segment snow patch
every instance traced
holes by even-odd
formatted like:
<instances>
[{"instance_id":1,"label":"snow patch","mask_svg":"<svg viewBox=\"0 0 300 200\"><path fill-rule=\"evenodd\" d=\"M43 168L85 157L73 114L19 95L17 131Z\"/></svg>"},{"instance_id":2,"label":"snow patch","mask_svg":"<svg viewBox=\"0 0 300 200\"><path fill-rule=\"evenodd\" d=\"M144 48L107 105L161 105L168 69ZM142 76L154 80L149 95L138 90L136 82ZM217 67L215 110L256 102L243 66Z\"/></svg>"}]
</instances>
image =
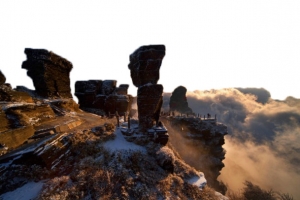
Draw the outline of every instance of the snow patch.
<instances>
[{"instance_id":1,"label":"snow patch","mask_svg":"<svg viewBox=\"0 0 300 200\"><path fill-rule=\"evenodd\" d=\"M198 176L195 176L189 179L188 182L189 183L198 187L201 189L203 189L207 183L207 180L205 178L203 173L199 173Z\"/></svg>"},{"instance_id":2,"label":"snow patch","mask_svg":"<svg viewBox=\"0 0 300 200\"><path fill-rule=\"evenodd\" d=\"M0 196L0 200L1 198L4 200L30 200L36 198L41 191L42 190L43 182L39 181L41 182L29 182L21 187L20 187L13 191L5 193Z\"/></svg>"},{"instance_id":3,"label":"snow patch","mask_svg":"<svg viewBox=\"0 0 300 200\"><path fill-rule=\"evenodd\" d=\"M105 148L111 150L111 151L122 150L137 150L142 152L146 152L146 151L145 147L140 146L136 144L129 142L126 140L121 132L121 128L119 126L114 133L116 135L115 139L107 142L104 145Z\"/></svg>"}]
</instances>

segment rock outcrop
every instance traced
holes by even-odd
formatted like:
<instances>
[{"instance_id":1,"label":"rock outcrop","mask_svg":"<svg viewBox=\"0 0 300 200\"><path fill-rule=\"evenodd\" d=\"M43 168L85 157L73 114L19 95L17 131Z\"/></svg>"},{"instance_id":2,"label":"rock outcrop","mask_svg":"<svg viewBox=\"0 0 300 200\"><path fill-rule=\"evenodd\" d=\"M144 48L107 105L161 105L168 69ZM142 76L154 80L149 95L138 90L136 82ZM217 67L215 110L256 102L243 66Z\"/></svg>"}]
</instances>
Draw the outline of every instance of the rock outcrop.
<instances>
[{"instance_id":1,"label":"rock outcrop","mask_svg":"<svg viewBox=\"0 0 300 200\"><path fill-rule=\"evenodd\" d=\"M170 112L175 111L186 114L191 114L193 113L191 108L188 107L188 104L186 96L187 89L185 87L181 86L178 86L173 92L170 98L169 107L170 105Z\"/></svg>"},{"instance_id":2,"label":"rock outcrop","mask_svg":"<svg viewBox=\"0 0 300 200\"><path fill-rule=\"evenodd\" d=\"M222 146L225 142L224 136L228 134L226 126L222 124L217 122L216 119L206 119L206 120L195 117L189 117L172 116L165 118L165 123L170 133L171 142L172 144L186 162L191 165L204 172L208 181L208 184L218 190L218 191L225 192L226 188L223 184L218 182L217 178L220 174L221 169L224 167L223 160L224 160L226 151L224 150ZM187 153L181 153L187 151L187 149L193 149L193 152ZM178 135L176 136L177 133L184 137L180 140L178 140ZM172 138L176 138L177 141L172 140Z\"/></svg>"},{"instance_id":3,"label":"rock outcrop","mask_svg":"<svg viewBox=\"0 0 300 200\"><path fill-rule=\"evenodd\" d=\"M27 56L27 60L23 62L22 67L23 68L28 70L27 75L32 78L37 94L43 97L60 98L72 98L70 86L70 80L69 75L72 68L72 63L50 51L50 52L44 49L34 49L26 48L25 53Z\"/></svg>"},{"instance_id":4,"label":"rock outcrop","mask_svg":"<svg viewBox=\"0 0 300 200\"><path fill-rule=\"evenodd\" d=\"M163 59L165 55L165 45L150 45L148 46L143 46L139 48L133 53L130 56L130 62L128 66L131 72L131 76L133 83L138 89L138 95L137 100L139 123L139 129L144 132L153 126L155 120L158 124L160 111L162 103L163 86L157 84L159 77L159 70Z\"/></svg>"},{"instance_id":5,"label":"rock outcrop","mask_svg":"<svg viewBox=\"0 0 300 200\"><path fill-rule=\"evenodd\" d=\"M0 86L4 84L6 82L6 78L2 72L1 71L0 69Z\"/></svg>"},{"instance_id":6,"label":"rock outcrop","mask_svg":"<svg viewBox=\"0 0 300 200\"><path fill-rule=\"evenodd\" d=\"M118 87L116 87L118 81L112 80L90 80L86 81L77 81L75 84L75 96L77 96L79 103L81 109L88 111L93 111L90 109L96 109L95 113L99 114L100 113L106 114L106 115L118 113L119 115L123 115L126 113L130 113L131 108L132 96L127 94L127 92L129 85L125 84L122 84Z\"/></svg>"},{"instance_id":7,"label":"rock outcrop","mask_svg":"<svg viewBox=\"0 0 300 200\"><path fill-rule=\"evenodd\" d=\"M29 94L25 92L19 91L14 90L9 83L5 83L6 79L6 78L2 72L0 70L0 101L5 101L16 102L18 101L23 102L32 103L33 101Z\"/></svg>"}]
</instances>

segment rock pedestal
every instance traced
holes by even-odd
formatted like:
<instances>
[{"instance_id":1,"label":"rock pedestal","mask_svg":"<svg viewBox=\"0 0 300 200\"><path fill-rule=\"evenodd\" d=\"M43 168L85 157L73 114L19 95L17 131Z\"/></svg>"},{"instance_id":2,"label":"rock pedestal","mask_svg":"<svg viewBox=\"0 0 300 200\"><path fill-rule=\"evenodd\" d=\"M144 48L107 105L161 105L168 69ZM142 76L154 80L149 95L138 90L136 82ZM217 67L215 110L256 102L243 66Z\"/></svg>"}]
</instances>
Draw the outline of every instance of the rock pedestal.
<instances>
[{"instance_id":1,"label":"rock pedestal","mask_svg":"<svg viewBox=\"0 0 300 200\"><path fill-rule=\"evenodd\" d=\"M153 124L154 120L157 124L159 120L160 111L162 104L162 98L163 86L161 85L156 85L148 84L150 85L145 85L138 88L137 106L138 106L139 125L140 130L145 131L148 129L153 127Z\"/></svg>"},{"instance_id":2,"label":"rock pedestal","mask_svg":"<svg viewBox=\"0 0 300 200\"><path fill-rule=\"evenodd\" d=\"M143 46L139 48L130 55L130 62L128 66L131 72L131 76L133 83L138 89L137 103L138 107L139 129L143 132L153 127L154 121L159 122L159 116L162 104L162 100L163 86L157 84L159 77L159 70L163 59L165 55L165 45L150 45L148 46Z\"/></svg>"},{"instance_id":3,"label":"rock pedestal","mask_svg":"<svg viewBox=\"0 0 300 200\"><path fill-rule=\"evenodd\" d=\"M70 86L70 80L69 75L72 68L72 63L65 59L59 56L52 52L50 52L44 49L34 49L26 48L25 53L27 56L27 60L23 62L22 67L23 68L28 70L27 75L32 78L37 94L44 97L51 97L72 98Z\"/></svg>"}]
</instances>

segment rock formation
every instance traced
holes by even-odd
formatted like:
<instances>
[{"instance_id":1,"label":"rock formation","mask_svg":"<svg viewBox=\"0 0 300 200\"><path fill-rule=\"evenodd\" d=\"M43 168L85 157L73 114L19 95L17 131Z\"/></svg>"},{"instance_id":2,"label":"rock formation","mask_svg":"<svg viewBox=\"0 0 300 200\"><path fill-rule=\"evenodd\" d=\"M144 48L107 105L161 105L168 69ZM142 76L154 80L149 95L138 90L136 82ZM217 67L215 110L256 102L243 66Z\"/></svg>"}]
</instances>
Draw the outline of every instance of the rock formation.
<instances>
[{"instance_id":1,"label":"rock formation","mask_svg":"<svg viewBox=\"0 0 300 200\"><path fill-rule=\"evenodd\" d=\"M225 142L224 136L228 134L226 126L218 122L214 119L208 119L204 120L199 118L193 117L182 117L178 116L176 117L173 116L165 118L167 127L171 133L171 143L180 154L185 161L189 164L204 172L208 181L208 184L213 187L219 191L224 192L226 191L226 187L222 184L217 181L217 178L220 174L221 169L224 167L222 160L224 160L226 151L224 150L222 146ZM178 133L186 139L178 140L174 141L172 135ZM186 147L193 147L194 152L188 153L181 153L186 151L186 149L192 149Z\"/></svg>"},{"instance_id":2,"label":"rock formation","mask_svg":"<svg viewBox=\"0 0 300 200\"><path fill-rule=\"evenodd\" d=\"M23 62L22 67L23 68L28 70L27 75L32 78L37 94L44 97L53 97L68 98L72 98L70 86L70 80L69 75L72 68L72 63L50 51L50 52L44 49L34 49L26 48L25 53L27 56L27 60Z\"/></svg>"},{"instance_id":3,"label":"rock formation","mask_svg":"<svg viewBox=\"0 0 300 200\"><path fill-rule=\"evenodd\" d=\"M3 85L5 83L6 79L3 73L0 71L0 85Z\"/></svg>"},{"instance_id":4,"label":"rock formation","mask_svg":"<svg viewBox=\"0 0 300 200\"><path fill-rule=\"evenodd\" d=\"M169 107L170 105L170 111L177 111L181 113L187 114L191 114L193 113L191 108L188 107L188 104L186 96L187 89L185 87L181 86L178 86L173 92L170 98Z\"/></svg>"},{"instance_id":5,"label":"rock formation","mask_svg":"<svg viewBox=\"0 0 300 200\"><path fill-rule=\"evenodd\" d=\"M139 48L130 55L130 62L128 66L131 72L131 76L133 83L138 89L137 105L138 105L139 128L141 131L145 131L153 126L154 122L158 123L160 111L162 103L163 86L157 84L159 77L159 70L163 59L165 55L165 45L150 45L148 46L143 46Z\"/></svg>"},{"instance_id":6,"label":"rock formation","mask_svg":"<svg viewBox=\"0 0 300 200\"><path fill-rule=\"evenodd\" d=\"M16 102L18 101L23 102L32 103L33 101L29 94L25 93L27 92L18 91L14 90L9 83L5 83L6 79L6 78L2 72L0 70L0 101L5 101Z\"/></svg>"},{"instance_id":7,"label":"rock formation","mask_svg":"<svg viewBox=\"0 0 300 200\"><path fill-rule=\"evenodd\" d=\"M86 81L77 81L75 84L75 96L77 96L81 109L88 111L93 111L90 109L96 109L95 113L105 113L106 115L111 114L115 114L117 110L119 115L123 115L130 112L131 108L132 96L127 94L127 92L129 85L125 84L122 84L118 87L116 87L118 81L112 80L90 80Z\"/></svg>"}]
</instances>

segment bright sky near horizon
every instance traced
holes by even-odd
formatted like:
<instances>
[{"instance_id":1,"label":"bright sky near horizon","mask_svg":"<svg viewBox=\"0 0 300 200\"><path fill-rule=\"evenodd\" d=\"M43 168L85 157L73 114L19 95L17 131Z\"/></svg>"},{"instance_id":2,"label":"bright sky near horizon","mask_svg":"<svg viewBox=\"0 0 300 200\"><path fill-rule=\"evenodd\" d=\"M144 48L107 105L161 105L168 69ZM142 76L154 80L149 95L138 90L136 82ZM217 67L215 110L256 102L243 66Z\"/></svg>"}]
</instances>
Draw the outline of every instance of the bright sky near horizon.
<instances>
[{"instance_id":1,"label":"bright sky near horizon","mask_svg":"<svg viewBox=\"0 0 300 200\"><path fill-rule=\"evenodd\" d=\"M223 1L219 0L201 1L197 0L181 1L154 0L150 1L94 0L84 1L72 0L60 1L30 0L26 1L18 0L1 0L0 5L0 70L5 74L7 81L14 87L21 85L34 89L32 81L26 74L26 70L21 69L22 62L26 60L23 48L42 48L53 52L67 59L73 63L73 69L71 73L71 86L73 94L75 81L80 80L98 79L102 80L115 79L120 84L130 84L129 93L135 95L137 89L132 83L128 67L129 55L140 46L152 44L164 44L166 48L166 55L161 66L159 83L164 85L164 92L172 92L177 86L182 85L191 91L227 88L232 87L262 87L270 91L272 98L279 99L284 99L288 96L300 97L299 79L300 55L300 1L296 0L281 1L277 0L235 0Z\"/></svg>"}]
</instances>

